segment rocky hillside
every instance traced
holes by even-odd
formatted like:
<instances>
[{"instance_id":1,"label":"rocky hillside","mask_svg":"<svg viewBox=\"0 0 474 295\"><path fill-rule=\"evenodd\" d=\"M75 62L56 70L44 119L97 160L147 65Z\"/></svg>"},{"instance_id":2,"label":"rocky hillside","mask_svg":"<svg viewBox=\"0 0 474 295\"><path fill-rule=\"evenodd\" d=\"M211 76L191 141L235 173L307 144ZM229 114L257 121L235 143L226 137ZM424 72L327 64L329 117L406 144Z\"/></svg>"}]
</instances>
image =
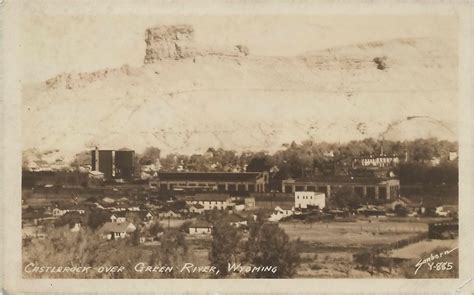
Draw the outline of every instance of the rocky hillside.
<instances>
[{"instance_id":1,"label":"rocky hillside","mask_svg":"<svg viewBox=\"0 0 474 295\"><path fill-rule=\"evenodd\" d=\"M23 91L23 124L26 148L59 149L72 154L94 145L117 148L126 146L140 151L148 146L158 146L165 152L202 152L210 146L232 148L236 150L255 149L274 150L280 148L282 143L310 138L329 141L342 141L382 135L394 139L434 136L450 139L456 139L457 85L457 71L456 44L432 39L401 39L351 45L288 57L255 56L243 45L227 48L197 48L193 41L194 29L186 25L153 27L145 33L146 50L142 67L125 66L89 73L66 73L50 79L41 84L25 85ZM428 116L430 119L404 123L406 116ZM402 123L387 134L386 129L394 121Z\"/></svg>"}]
</instances>

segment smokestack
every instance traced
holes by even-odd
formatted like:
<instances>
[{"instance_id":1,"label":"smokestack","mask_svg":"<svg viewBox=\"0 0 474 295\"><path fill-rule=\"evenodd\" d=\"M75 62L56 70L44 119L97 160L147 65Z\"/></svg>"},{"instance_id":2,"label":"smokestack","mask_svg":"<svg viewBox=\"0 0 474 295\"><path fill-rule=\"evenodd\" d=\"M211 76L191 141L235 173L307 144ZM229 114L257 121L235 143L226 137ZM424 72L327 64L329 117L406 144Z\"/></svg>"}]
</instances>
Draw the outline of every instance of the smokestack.
<instances>
[{"instance_id":1,"label":"smokestack","mask_svg":"<svg viewBox=\"0 0 474 295\"><path fill-rule=\"evenodd\" d=\"M99 151L97 145L95 148L95 163L94 163L95 165L94 169L95 171L99 171Z\"/></svg>"},{"instance_id":2,"label":"smokestack","mask_svg":"<svg viewBox=\"0 0 474 295\"><path fill-rule=\"evenodd\" d=\"M115 177L116 173L115 168L116 170L115 159L115 150L113 150L112 153L112 177Z\"/></svg>"}]
</instances>

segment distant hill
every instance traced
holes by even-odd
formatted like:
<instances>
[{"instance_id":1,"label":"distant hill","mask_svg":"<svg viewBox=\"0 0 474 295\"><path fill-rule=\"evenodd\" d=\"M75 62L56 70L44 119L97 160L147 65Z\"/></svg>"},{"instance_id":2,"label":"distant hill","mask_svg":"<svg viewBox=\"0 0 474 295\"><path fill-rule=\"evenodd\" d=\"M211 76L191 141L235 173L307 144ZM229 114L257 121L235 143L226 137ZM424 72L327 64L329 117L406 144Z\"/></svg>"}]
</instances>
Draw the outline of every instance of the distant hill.
<instances>
[{"instance_id":1,"label":"distant hill","mask_svg":"<svg viewBox=\"0 0 474 295\"><path fill-rule=\"evenodd\" d=\"M238 150L276 150L284 143L312 138L316 140L343 141L368 137L379 137L393 121L403 122L386 138L398 139L434 136L452 140L456 138L457 86L457 67L456 44L432 39L408 39L386 40L312 52L292 57L253 56L243 44L230 48L197 48L193 42L194 29L186 25L149 28L146 35L147 46L142 67L125 66L88 73L64 73L42 83L23 85L23 131L25 148L60 149L67 157L94 146L127 147L140 151L149 146L159 146L164 153L175 152L186 153L203 152L211 146ZM415 115L436 119L403 123L404 118ZM449 128L440 127L440 122Z\"/></svg>"}]
</instances>

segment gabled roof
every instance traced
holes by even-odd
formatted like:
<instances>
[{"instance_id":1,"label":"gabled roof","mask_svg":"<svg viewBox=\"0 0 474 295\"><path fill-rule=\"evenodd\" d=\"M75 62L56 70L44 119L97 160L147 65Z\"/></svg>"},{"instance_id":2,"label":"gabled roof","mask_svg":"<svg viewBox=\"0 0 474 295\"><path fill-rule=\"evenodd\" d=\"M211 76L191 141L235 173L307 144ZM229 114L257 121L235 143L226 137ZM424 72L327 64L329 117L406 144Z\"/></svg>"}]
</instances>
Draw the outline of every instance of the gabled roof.
<instances>
[{"instance_id":1,"label":"gabled roof","mask_svg":"<svg viewBox=\"0 0 474 295\"><path fill-rule=\"evenodd\" d=\"M277 206L276 205L275 210L278 208L279 208L283 210L292 210L294 207L294 205L290 204L292 205L288 204L281 204Z\"/></svg>"},{"instance_id":2,"label":"gabled roof","mask_svg":"<svg viewBox=\"0 0 474 295\"><path fill-rule=\"evenodd\" d=\"M153 213L152 213L148 211L136 211L138 212L134 212L142 219L143 219L149 214L151 214L153 217Z\"/></svg>"},{"instance_id":3,"label":"gabled roof","mask_svg":"<svg viewBox=\"0 0 474 295\"><path fill-rule=\"evenodd\" d=\"M103 176L104 174L105 173L98 171L94 170L90 170L92 171L89 171L89 175L90 174L94 176Z\"/></svg>"},{"instance_id":4,"label":"gabled roof","mask_svg":"<svg viewBox=\"0 0 474 295\"><path fill-rule=\"evenodd\" d=\"M158 172L158 179L161 181L211 181L209 182L216 181L214 182L223 181L254 181L262 174L257 172L240 173L228 172Z\"/></svg>"},{"instance_id":5,"label":"gabled roof","mask_svg":"<svg viewBox=\"0 0 474 295\"><path fill-rule=\"evenodd\" d=\"M209 223L209 222L202 220L197 220L193 222L190 226L192 228L212 228L212 224Z\"/></svg>"},{"instance_id":6,"label":"gabled roof","mask_svg":"<svg viewBox=\"0 0 474 295\"><path fill-rule=\"evenodd\" d=\"M113 199L108 197L104 197L101 201L107 203L113 203L116 201Z\"/></svg>"},{"instance_id":7,"label":"gabled roof","mask_svg":"<svg viewBox=\"0 0 474 295\"><path fill-rule=\"evenodd\" d=\"M113 216L114 215L117 217L124 217L122 218L126 217L126 212L124 211L116 211L118 212L113 212Z\"/></svg>"},{"instance_id":8,"label":"gabled roof","mask_svg":"<svg viewBox=\"0 0 474 295\"><path fill-rule=\"evenodd\" d=\"M127 222L122 223L106 222L100 229L99 231L102 233L119 232L132 232L135 231L128 228L131 223L127 223Z\"/></svg>"}]
</instances>

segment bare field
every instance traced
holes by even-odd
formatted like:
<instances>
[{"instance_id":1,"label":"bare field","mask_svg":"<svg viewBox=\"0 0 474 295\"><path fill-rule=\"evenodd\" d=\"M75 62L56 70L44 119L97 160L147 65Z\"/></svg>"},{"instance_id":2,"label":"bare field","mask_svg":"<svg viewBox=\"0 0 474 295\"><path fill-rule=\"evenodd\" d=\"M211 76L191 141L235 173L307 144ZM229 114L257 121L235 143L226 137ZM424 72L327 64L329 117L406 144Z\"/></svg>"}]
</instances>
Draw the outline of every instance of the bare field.
<instances>
[{"instance_id":1,"label":"bare field","mask_svg":"<svg viewBox=\"0 0 474 295\"><path fill-rule=\"evenodd\" d=\"M321 223L305 224L301 222L292 222L280 223L280 227L289 235L290 239L299 239L304 242L320 244L326 247L364 247L374 245L386 244L409 237L418 233L427 231L427 224L418 222L416 223L403 223L384 221L385 222L371 221L358 221L356 222L343 222Z\"/></svg>"}]
</instances>

